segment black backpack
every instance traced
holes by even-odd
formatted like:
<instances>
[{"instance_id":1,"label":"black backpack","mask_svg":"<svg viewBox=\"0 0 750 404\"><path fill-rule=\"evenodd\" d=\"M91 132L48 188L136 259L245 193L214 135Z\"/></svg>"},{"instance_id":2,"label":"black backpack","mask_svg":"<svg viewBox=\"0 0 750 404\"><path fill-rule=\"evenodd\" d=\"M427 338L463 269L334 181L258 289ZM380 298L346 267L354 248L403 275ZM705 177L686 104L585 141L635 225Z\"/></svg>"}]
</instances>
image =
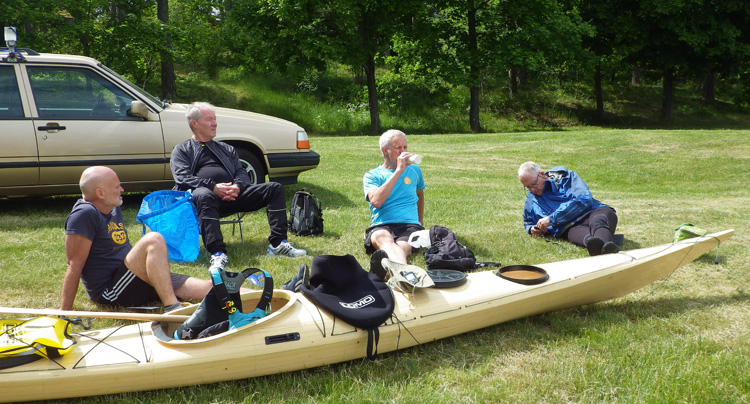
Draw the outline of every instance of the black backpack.
<instances>
[{"instance_id":1,"label":"black backpack","mask_svg":"<svg viewBox=\"0 0 750 404\"><path fill-rule=\"evenodd\" d=\"M301 236L315 235L323 233L323 214L320 200L306 188L304 188L294 194L292 201L288 223L289 229L293 234Z\"/></svg>"},{"instance_id":2,"label":"black backpack","mask_svg":"<svg viewBox=\"0 0 750 404\"><path fill-rule=\"evenodd\" d=\"M431 244L424 253L424 257L428 269L448 269L462 271L472 270L476 268L476 259L472 251L459 243L454 232L447 228L442 226L435 225L431 227L429 232Z\"/></svg>"}]
</instances>

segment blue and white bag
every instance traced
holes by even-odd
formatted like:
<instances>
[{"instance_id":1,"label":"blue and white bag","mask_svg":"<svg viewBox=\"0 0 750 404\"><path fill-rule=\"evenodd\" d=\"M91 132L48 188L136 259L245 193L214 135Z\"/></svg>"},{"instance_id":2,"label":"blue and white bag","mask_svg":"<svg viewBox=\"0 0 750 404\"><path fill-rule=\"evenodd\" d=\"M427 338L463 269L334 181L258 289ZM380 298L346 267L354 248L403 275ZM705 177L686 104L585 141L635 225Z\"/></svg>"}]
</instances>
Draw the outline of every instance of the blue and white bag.
<instances>
[{"instance_id":1,"label":"blue and white bag","mask_svg":"<svg viewBox=\"0 0 750 404\"><path fill-rule=\"evenodd\" d=\"M152 231L160 233L166 241L170 261L185 262L195 261L198 255L200 246L199 228L195 206L193 205L191 192L164 190L148 194L143 200L139 211L136 217L136 221L143 224L143 235L147 227Z\"/></svg>"}]
</instances>

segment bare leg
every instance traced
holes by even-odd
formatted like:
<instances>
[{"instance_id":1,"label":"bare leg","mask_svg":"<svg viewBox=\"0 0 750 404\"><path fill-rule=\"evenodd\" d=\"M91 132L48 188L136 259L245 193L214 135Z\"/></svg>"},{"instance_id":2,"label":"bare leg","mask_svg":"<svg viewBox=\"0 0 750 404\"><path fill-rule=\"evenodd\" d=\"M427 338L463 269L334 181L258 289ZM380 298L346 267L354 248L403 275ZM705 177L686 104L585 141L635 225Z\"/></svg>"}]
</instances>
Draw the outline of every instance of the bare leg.
<instances>
[{"instance_id":1,"label":"bare leg","mask_svg":"<svg viewBox=\"0 0 750 404\"><path fill-rule=\"evenodd\" d=\"M189 277L175 292L177 297L183 300L199 300L203 299L212 287L212 282L209 280L205 280ZM240 292L248 290L243 288L242 288Z\"/></svg>"},{"instance_id":2,"label":"bare leg","mask_svg":"<svg viewBox=\"0 0 750 404\"><path fill-rule=\"evenodd\" d=\"M411 246L404 242L409 248L409 254L406 253L402 243L396 243L393 238L390 232L386 230L377 230L372 234L370 238L372 246L376 249L380 249L385 251L391 261L406 264L406 258L411 252Z\"/></svg>"},{"instance_id":3,"label":"bare leg","mask_svg":"<svg viewBox=\"0 0 750 404\"><path fill-rule=\"evenodd\" d=\"M136 243L126 257L125 262L127 268L137 276L149 284L155 289L165 307L179 302L172 287L169 266L167 248L163 237L159 233L151 232L145 235L140 241Z\"/></svg>"},{"instance_id":4,"label":"bare leg","mask_svg":"<svg viewBox=\"0 0 750 404\"><path fill-rule=\"evenodd\" d=\"M396 243L398 247L402 250L405 258L403 263L406 263L406 257L410 256L411 255L413 250L411 245L407 244L409 243L405 241L397 241Z\"/></svg>"}]
</instances>

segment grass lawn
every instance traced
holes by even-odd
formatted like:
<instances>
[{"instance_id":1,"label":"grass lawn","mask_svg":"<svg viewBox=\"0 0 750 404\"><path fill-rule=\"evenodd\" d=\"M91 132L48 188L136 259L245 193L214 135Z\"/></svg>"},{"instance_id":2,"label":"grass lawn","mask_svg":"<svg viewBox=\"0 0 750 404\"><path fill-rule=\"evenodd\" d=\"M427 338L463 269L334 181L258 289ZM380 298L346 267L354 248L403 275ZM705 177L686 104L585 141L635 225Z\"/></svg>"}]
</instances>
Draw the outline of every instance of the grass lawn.
<instances>
[{"instance_id":1,"label":"grass lawn","mask_svg":"<svg viewBox=\"0 0 750 404\"><path fill-rule=\"evenodd\" d=\"M585 250L566 243L529 238L523 231L520 214L526 192L515 177L518 165L532 159L547 169L560 164L579 173L597 199L618 209L625 250L671 242L675 226L687 221L712 232L733 228L736 234L719 249L719 264L714 264L715 250L642 290L616 300L526 318L382 356L376 361L360 360L303 371L208 385L80 399L81 403L313 403L386 402L411 403L600 403L734 403L750 401L750 249L750 235L746 209L750 204L750 130L624 130L578 129L564 131L492 134L407 135L410 151L424 155L422 166L426 182L426 226L438 224L451 228L481 261L500 261L505 264L535 264L588 256ZM325 235L289 239L308 251L309 257L294 259L264 257L268 229L264 212L247 215L244 245L228 226L223 229L229 245L229 271L258 266L269 271L280 284L295 273L301 263L310 263L314 254L353 254L366 269L369 261L362 248L362 235L370 220L362 189L362 174L381 163L375 137L312 137L312 148L322 155L319 168L301 175L299 184L286 187L287 203L298 188L309 187L324 203ZM5 307L57 308L65 266L63 224L76 196L26 200L0 200L0 289ZM127 195L123 211L133 243L142 235L135 218L142 195ZM174 271L207 278L208 254L203 250L195 263L173 265ZM80 287L75 310L103 310L89 301ZM117 320L94 320L97 328L112 326ZM415 265L425 264L419 254L411 259Z\"/></svg>"}]
</instances>

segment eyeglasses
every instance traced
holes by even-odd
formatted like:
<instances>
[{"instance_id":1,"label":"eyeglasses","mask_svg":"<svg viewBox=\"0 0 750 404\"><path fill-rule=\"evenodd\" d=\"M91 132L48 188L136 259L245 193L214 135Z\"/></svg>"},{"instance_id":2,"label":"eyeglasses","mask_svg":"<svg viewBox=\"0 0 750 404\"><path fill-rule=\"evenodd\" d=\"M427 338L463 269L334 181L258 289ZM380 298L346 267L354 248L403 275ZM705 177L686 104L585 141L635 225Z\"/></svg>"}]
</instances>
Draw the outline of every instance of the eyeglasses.
<instances>
[{"instance_id":1,"label":"eyeglasses","mask_svg":"<svg viewBox=\"0 0 750 404\"><path fill-rule=\"evenodd\" d=\"M525 189L532 190L532 189L536 189L539 187L539 183L538 178L545 178L540 174L542 173L538 173L534 180L533 184L529 185L523 185Z\"/></svg>"}]
</instances>

